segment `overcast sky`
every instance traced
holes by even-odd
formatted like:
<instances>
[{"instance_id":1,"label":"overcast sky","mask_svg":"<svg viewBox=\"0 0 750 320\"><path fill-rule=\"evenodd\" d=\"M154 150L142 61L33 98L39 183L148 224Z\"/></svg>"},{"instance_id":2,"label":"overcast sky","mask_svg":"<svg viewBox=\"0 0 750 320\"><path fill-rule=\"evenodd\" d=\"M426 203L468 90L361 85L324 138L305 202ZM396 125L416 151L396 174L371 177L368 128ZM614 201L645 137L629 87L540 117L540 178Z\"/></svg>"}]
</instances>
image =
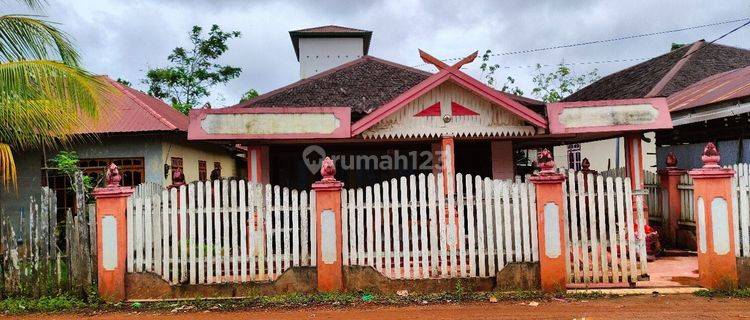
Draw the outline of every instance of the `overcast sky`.
<instances>
[{"instance_id":1,"label":"overcast sky","mask_svg":"<svg viewBox=\"0 0 750 320\"><path fill-rule=\"evenodd\" d=\"M225 31L237 30L242 32L242 38L230 40L229 50L220 62L243 68L241 76L225 85L215 87L209 100L214 106L233 105L248 88L254 88L263 93L298 80L298 66L288 34L289 30L333 24L373 31L370 55L412 66L421 64L416 49L423 49L440 58L463 56L475 50L500 52L520 50L667 30L746 17L750 17L750 2L746 0L698 1L683 0L663 1L630 0L626 1L581 0L577 1L429 1L407 0L363 1L226 1L86 0L66 1L51 0L45 14L73 37L83 57L85 67L92 72L129 80L137 89L146 90L141 81L148 68L167 65L166 57L175 46L188 44L187 33L194 24L206 27L218 23ZM501 70L502 74L516 77L523 88L528 90L534 69L526 66L538 63L555 64L562 61L575 63L619 59L649 58L665 53L673 42L685 43L701 39L712 40L742 23L729 24L636 39L528 54L495 57L491 62L512 68ZM580 73L596 68L604 75L637 63L632 62L574 65L573 70ZM750 25L717 42L750 49ZM21 6L0 1L5 7L0 14L27 12ZM478 60L464 70L475 76L480 76Z\"/></svg>"}]
</instances>

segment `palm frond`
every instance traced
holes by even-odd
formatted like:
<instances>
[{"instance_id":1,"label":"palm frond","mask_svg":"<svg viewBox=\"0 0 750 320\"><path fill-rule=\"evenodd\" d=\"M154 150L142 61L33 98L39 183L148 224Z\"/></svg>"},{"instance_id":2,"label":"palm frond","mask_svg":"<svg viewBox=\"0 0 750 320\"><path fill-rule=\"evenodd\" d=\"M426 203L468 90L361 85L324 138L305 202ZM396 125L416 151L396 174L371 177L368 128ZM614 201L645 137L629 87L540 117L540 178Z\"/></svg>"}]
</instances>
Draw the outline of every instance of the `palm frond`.
<instances>
[{"instance_id":1,"label":"palm frond","mask_svg":"<svg viewBox=\"0 0 750 320\"><path fill-rule=\"evenodd\" d=\"M16 168L14 160L10 146L8 144L0 143L0 181L5 190L9 184L13 186L13 190L17 190Z\"/></svg>"},{"instance_id":2,"label":"palm frond","mask_svg":"<svg viewBox=\"0 0 750 320\"><path fill-rule=\"evenodd\" d=\"M79 57L67 34L55 27L55 23L43 20L39 16L23 15L2 15L0 19L0 62L6 62L28 60L57 60L73 66L79 66Z\"/></svg>"},{"instance_id":3,"label":"palm frond","mask_svg":"<svg viewBox=\"0 0 750 320\"><path fill-rule=\"evenodd\" d=\"M84 127L83 119L96 120L100 110L109 110L114 91L108 81L93 76L78 68L52 61L20 61L17 62L0 63L0 142L7 143L19 148L23 148L40 144L52 144L57 139L65 139L66 135Z\"/></svg>"}]
</instances>

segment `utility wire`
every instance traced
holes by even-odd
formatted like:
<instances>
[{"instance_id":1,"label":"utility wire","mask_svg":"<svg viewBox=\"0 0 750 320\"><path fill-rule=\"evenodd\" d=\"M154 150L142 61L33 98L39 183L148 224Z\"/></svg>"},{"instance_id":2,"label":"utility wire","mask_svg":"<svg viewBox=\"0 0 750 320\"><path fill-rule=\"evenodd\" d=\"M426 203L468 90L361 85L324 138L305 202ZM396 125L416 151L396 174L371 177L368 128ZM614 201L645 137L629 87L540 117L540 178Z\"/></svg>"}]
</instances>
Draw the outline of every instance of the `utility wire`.
<instances>
[{"instance_id":1,"label":"utility wire","mask_svg":"<svg viewBox=\"0 0 750 320\"><path fill-rule=\"evenodd\" d=\"M739 26L720 36L704 45L700 46L699 48L694 51L687 54L680 59L683 60L681 59L686 59L692 55L707 47L707 45L712 44L721 39L739 30L744 27L750 25L750 21L747 21L747 22Z\"/></svg>"},{"instance_id":2,"label":"utility wire","mask_svg":"<svg viewBox=\"0 0 750 320\"><path fill-rule=\"evenodd\" d=\"M567 44L538 48L489 54L489 56L503 56L538 52L589 45L613 42L617 41L633 39L652 36L679 32L727 24L744 21L748 21L746 23L721 37L714 40L714 41L718 40L731 33L745 26L750 23L750 17L744 17L744 18L722 21L706 24L691 26L680 28L647 33L617 37L613 38ZM440 60L446 62L451 61L455 61L465 58L463 57L453 57L455 58L442 59ZM429 65L426 63L413 66L418 67Z\"/></svg>"}]
</instances>

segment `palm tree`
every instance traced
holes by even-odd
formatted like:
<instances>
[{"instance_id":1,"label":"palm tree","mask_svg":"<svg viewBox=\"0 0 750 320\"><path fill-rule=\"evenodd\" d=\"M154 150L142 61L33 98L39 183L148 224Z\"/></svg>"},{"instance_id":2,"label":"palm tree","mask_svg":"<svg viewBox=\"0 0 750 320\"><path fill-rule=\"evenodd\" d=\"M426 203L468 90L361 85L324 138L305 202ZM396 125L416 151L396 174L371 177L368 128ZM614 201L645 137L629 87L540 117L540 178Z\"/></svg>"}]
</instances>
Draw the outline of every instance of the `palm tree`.
<instances>
[{"instance_id":1,"label":"palm tree","mask_svg":"<svg viewBox=\"0 0 750 320\"><path fill-rule=\"evenodd\" d=\"M58 144L69 140L76 129L82 127L84 119L96 118L102 106L106 106L106 92L110 91L109 85L80 68L79 56L67 35L57 28L57 24L46 20L37 15L0 14L0 178L3 186L16 186L16 171L12 152L24 149ZM17 0L36 12L42 10L45 0ZM8 0L0 0L1 4Z\"/></svg>"}]
</instances>

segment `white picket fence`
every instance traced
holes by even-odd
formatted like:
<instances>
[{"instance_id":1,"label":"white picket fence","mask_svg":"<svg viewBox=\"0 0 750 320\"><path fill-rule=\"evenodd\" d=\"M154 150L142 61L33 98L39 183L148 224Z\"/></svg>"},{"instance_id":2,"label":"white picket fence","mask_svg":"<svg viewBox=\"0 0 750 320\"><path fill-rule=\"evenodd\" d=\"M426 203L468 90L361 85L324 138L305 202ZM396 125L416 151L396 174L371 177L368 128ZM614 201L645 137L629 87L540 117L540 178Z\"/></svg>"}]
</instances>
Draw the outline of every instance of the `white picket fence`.
<instances>
[{"instance_id":1,"label":"white picket fence","mask_svg":"<svg viewBox=\"0 0 750 320\"><path fill-rule=\"evenodd\" d=\"M199 284L274 280L291 266L316 266L315 223L315 191L307 192L234 180L217 180L210 182L198 182L172 189L156 189L151 186L138 187L127 203L127 272L150 272L158 274L172 285L180 283Z\"/></svg>"},{"instance_id":2,"label":"white picket fence","mask_svg":"<svg viewBox=\"0 0 750 320\"><path fill-rule=\"evenodd\" d=\"M383 182L365 188L351 189L342 191L343 261L345 265L371 266L387 277L395 279L413 279L471 277L492 277L509 262L538 261L538 253L535 190L533 184L509 180L493 180L459 173L444 183L443 175L421 174Z\"/></svg>"},{"instance_id":3,"label":"white picket fence","mask_svg":"<svg viewBox=\"0 0 750 320\"><path fill-rule=\"evenodd\" d=\"M661 224L665 223L667 219L666 215L668 214L664 207L666 199L664 199L665 194L662 192L660 178L656 173L649 171L643 171L644 188L649 192L645 195L645 199L647 206L650 223Z\"/></svg>"},{"instance_id":4,"label":"white picket fence","mask_svg":"<svg viewBox=\"0 0 750 320\"><path fill-rule=\"evenodd\" d=\"M688 174L684 174L680 176L680 180L678 186L680 196L681 210L679 221L682 224L695 225L694 206L694 199L693 180Z\"/></svg>"},{"instance_id":5,"label":"white picket fence","mask_svg":"<svg viewBox=\"0 0 750 320\"><path fill-rule=\"evenodd\" d=\"M620 283L627 282L634 283L642 276L647 275L647 261L645 241L643 202L642 196L633 196L630 179L618 177L614 178L590 174L584 177L583 173L570 170L566 181L565 232L567 247L570 259L566 259L569 281L573 283ZM637 212L634 217L634 204Z\"/></svg>"}]
</instances>

